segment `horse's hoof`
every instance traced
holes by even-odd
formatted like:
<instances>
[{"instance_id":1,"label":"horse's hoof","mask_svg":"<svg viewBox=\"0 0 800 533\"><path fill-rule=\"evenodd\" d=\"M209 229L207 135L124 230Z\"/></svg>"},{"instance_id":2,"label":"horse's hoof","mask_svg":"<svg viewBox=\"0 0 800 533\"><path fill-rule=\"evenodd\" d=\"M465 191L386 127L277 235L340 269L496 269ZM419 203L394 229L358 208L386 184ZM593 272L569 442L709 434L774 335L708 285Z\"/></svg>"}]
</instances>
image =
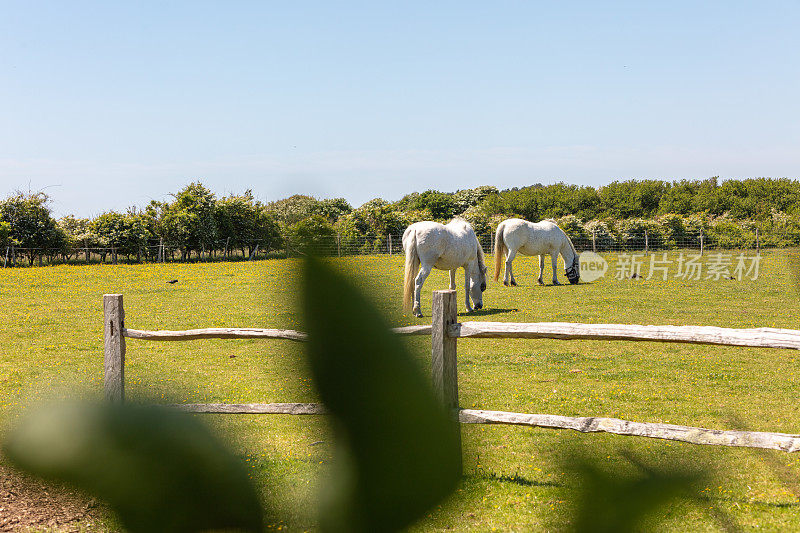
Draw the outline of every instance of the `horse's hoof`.
<instances>
[{"instance_id":1,"label":"horse's hoof","mask_svg":"<svg viewBox=\"0 0 800 533\"><path fill-rule=\"evenodd\" d=\"M504 286L509 286L509 283L506 281L503 282Z\"/></svg>"},{"instance_id":2,"label":"horse's hoof","mask_svg":"<svg viewBox=\"0 0 800 533\"><path fill-rule=\"evenodd\" d=\"M517 286L517 284L515 280L512 280L510 284L512 285L510 286Z\"/></svg>"},{"instance_id":3,"label":"horse's hoof","mask_svg":"<svg viewBox=\"0 0 800 533\"><path fill-rule=\"evenodd\" d=\"M543 286L544 284L544 282L540 279L536 281L538 282L538 284Z\"/></svg>"},{"instance_id":4,"label":"horse's hoof","mask_svg":"<svg viewBox=\"0 0 800 533\"><path fill-rule=\"evenodd\" d=\"M422 315L421 311L415 311L414 310L413 315L418 318L422 318L423 317L423 313Z\"/></svg>"}]
</instances>

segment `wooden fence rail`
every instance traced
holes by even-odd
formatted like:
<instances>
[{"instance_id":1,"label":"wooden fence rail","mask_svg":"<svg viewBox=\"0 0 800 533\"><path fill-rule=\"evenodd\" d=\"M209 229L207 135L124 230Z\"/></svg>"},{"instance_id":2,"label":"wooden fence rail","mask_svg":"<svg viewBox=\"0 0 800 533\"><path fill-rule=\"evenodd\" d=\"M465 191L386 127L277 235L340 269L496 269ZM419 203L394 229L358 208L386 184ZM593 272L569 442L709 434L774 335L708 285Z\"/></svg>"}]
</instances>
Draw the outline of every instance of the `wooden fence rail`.
<instances>
[{"instance_id":1,"label":"wooden fence rail","mask_svg":"<svg viewBox=\"0 0 800 533\"><path fill-rule=\"evenodd\" d=\"M700 444L772 449L790 452L800 451L800 435L764 432L726 431L670 424L646 423L599 417L568 417L555 415L460 409L458 405L457 361L457 342L459 338L538 338L568 340L581 339L668 342L791 349L800 349L800 331L774 328L735 329L703 326L665 326L610 324L458 322L455 290L434 291L432 325L409 326L392 329L397 335L430 335L432 339L432 377L434 387L441 401L450 408L461 423L478 424L505 424L646 437ZM105 331L105 394L108 401L124 401L125 338L162 341L179 341L216 338L225 339L269 339L306 341L306 333L293 330L247 328L212 328L177 331L150 331L125 328L122 294L104 295ZM192 413L227 413L313 415L327 414L323 405L311 403L181 404L173 407Z\"/></svg>"}]
</instances>

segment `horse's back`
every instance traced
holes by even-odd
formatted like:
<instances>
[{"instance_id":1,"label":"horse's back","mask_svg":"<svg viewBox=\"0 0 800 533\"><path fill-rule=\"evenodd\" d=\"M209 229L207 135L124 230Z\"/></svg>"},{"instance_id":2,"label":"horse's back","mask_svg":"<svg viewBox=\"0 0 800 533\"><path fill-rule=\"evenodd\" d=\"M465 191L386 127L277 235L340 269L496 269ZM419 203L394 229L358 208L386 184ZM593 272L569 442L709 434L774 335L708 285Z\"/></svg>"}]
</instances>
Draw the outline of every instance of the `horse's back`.
<instances>
[{"instance_id":1,"label":"horse's back","mask_svg":"<svg viewBox=\"0 0 800 533\"><path fill-rule=\"evenodd\" d=\"M417 251L422 262L432 265L439 269L449 270L461 267L477 256L477 238L470 224L465 221L456 219L445 225L431 221L418 222L410 225L404 234L403 241L406 247L407 237L413 233L416 237Z\"/></svg>"},{"instance_id":2,"label":"horse's back","mask_svg":"<svg viewBox=\"0 0 800 533\"><path fill-rule=\"evenodd\" d=\"M556 253L561 249L565 236L564 232L551 220L546 220L535 223L516 218L504 221L503 237L509 249L515 249L525 255L538 255Z\"/></svg>"}]
</instances>

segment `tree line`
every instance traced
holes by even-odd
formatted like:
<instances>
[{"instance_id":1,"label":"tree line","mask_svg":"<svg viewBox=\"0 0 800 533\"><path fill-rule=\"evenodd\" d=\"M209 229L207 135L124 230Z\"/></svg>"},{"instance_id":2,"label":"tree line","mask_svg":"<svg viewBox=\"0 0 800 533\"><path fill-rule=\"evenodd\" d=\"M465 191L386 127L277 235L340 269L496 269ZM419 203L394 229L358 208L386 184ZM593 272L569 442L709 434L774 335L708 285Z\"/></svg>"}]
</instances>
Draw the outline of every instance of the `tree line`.
<instances>
[{"instance_id":1,"label":"tree line","mask_svg":"<svg viewBox=\"0 0 800 533\"><path fill-rule=\"evenodd\" d=\"M422 220L446 221L457 215L471 221L478 234L487 235L503 220L514 216L530 220L554 219L576 241L592 241L602 249L614 246L633 246L647 238L652 246L682 246L703 233L708 243L725 247L748 246L758 237L764 246L800 246L800 180L762 178L721 181L712 179L670 182L655 180L616 181L598 188L561 183L500 190L490 185L453 192L431 190L411 193L392 203L378 197L356 208L341 198L321 199L300 195L265 203L255 199L250 189L239 195L217 196L200 182L192 182L166 202L152 201L144 208L132 207L123 213L109 211L90 219L69 215L55 220L46 193L17 192L0 202L0 246L18 249L32 264L38 256L70 258L82 250L96 249L103 260L108 252L152 260L167 250L183 259L220 254L229 255L237 250L242 256L291 246L310 248L333 239L363 243L362 247L391 235L399 236L409 224Z\"/></svg>"}]
</instances>

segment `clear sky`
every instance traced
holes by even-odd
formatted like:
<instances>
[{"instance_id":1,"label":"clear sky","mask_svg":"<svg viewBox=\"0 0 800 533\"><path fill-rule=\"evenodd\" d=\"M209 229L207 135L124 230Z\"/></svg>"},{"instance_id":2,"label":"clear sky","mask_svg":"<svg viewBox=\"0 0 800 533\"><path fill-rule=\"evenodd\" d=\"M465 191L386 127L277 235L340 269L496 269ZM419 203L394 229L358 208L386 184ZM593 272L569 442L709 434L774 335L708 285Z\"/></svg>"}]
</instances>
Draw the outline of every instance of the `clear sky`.
<instances>
[{"instance_id":1,"label":"clear sky","mask_svg":"<svg viewBox=\"0 0 800 533\"><path fill-rule=\"evenodd\" d=\"M52 197L54 213L88 216L164 198L198 178L219 195L250 189L266 202L299 192L320 197L343 196L356 206L376 196L393 200L418 189L453 190L491 183L502 188L560 181L598 186L620 178L800 177L800 2L465 2L175 2L47 2L23 0L0 2L0 198L16 190L44 190Z\"/></svg>"}]
</instances>

